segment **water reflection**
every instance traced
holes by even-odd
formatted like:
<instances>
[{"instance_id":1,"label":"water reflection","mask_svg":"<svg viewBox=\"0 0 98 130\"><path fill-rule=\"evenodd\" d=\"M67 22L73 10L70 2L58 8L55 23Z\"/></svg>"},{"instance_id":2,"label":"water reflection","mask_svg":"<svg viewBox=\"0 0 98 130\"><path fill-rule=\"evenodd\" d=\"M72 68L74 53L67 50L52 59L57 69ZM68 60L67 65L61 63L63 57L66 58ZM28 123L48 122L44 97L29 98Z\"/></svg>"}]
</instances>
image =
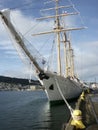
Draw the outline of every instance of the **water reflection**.
<instances>
[{"instance_id":1,"label":"water reflection","mask_svg":"<svg viewBox=\"0 0 98 130\"><path fill-rule=\"evenodd\" d=\"M66 104L61 105L51 106L50 105L48 101L49 100L44 100L44 103L43 101L41 102L40 100L41 105L39 105L40 107L39 113L37 117L38 118L37 121L38 122L34 122L33 129L34 130L34 129L43 130L61 130L63 126L64 123L67 122L70 116L70 112L66 105ZM70 105L72 105L73 107L74 103L75 102L70 103Z\"/></svg>"},{"instance_id":2,"label":"water reflection","mask_svg":"<svg viewBox=\"0 0 98 130\"><path fill-rule=\"evenodd\" d=\"M1 92L0 95L0 130L38 130L61 130L63 123L65 123L69 118L70 114L68 109L65 104L56 106L50 106L50 105L46 96L44 92L42 91L36 91L32 92ZM75 103L73 102L69 104L73 105Z\"/></svg>"}]
</instances>

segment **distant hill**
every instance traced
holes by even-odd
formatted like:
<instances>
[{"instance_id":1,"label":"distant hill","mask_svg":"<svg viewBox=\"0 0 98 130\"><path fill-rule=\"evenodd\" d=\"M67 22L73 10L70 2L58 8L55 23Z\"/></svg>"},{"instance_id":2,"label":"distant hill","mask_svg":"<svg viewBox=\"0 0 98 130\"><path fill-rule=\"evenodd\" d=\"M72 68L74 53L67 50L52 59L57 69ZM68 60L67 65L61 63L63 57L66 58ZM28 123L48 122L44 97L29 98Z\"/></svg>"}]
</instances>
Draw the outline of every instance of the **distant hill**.
<instances>
[{"instance_id":1,"label":"distant hill","mask_svg":"<svg viewBox=\"0 0 98 130\"><path fill-rule=\"evenodd\" d=\"M9 83L19 84L24 85L31 85L29 84L34 85L40 85L39 81L37 80L31 80L31 81L30 83L28 79L16 78L8 77L4 76L0 76L0 82Z\"/></svg>"}]
</instances>

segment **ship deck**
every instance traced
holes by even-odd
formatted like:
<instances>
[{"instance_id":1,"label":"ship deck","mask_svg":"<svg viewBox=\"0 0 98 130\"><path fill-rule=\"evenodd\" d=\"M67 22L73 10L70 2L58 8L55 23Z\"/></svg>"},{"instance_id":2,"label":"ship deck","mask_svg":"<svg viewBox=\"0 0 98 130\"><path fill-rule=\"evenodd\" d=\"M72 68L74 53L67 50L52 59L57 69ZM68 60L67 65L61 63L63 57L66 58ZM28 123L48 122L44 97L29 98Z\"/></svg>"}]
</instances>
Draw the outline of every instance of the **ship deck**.
<instances>
[{"instance_id":1,"label":"ship deck","mask_svg":"<svg viewBox=\"0 0 98 130\"><path fill-rule=\"evenodd\" d=\"M81 110L82 114L82 122L85 126L86 127L81 130L97 130L98 130L98 90L94 90L96 91L90 91L88 94L87 90L84 95L85 96L81 98L81 95L79 98L76 104L76 108L74 109L78 110L77 109ZM71 125L72 120L72 116L66 125L66 122L63 126L63 129L61 130L80 130L79 128L76 128L76 126Z\"/></svg>"}]
</instances>

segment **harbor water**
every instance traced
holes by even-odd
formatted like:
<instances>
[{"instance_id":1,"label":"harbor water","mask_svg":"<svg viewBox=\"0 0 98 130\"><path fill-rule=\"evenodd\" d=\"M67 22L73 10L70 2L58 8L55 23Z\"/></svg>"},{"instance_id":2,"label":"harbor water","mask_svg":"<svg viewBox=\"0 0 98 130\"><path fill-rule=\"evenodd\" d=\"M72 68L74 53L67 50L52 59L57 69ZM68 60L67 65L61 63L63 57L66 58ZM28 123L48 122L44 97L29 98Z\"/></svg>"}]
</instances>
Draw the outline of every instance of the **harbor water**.
<instances>
[{"instance_id":1,"label":"harbor water","mask_svg":"<svg viewBox=\"0 0 98 130\"><path fill-rule=\"evenodd\" d=\"M62 129L62 125L69 119L70 113L66 105L65 104L56 106L50 106L46 95L44 91L40 90L36 90L38 91L1 91L0 94L0 130L60 130ZM73 106L74 105L73 101L72 103L69 103Z\"/></svg>"}]
</instances>

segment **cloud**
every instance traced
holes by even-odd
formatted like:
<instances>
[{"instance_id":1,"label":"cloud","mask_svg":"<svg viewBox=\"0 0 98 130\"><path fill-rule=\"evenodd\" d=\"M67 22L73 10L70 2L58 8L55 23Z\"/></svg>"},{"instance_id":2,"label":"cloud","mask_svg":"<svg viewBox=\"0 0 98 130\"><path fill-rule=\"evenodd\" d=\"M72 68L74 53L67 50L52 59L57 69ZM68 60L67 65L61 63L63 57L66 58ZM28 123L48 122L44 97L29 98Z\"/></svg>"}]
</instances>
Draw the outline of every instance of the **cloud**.
<instances>
[{"instance_id":1,"label":"cloud","mask_svg":"<svg viewBox=\"0 0 98 130\"><path fill-rule=\"evenodd\" d=\"M30 75L34 80L35 78L35 72L34 72L30 69L30 65L29 68L25 67L25 65L24 64L20 64L20 65L13 66L11 69L11 67L7 68L7 66L5 69L6 71L3 70L2 73L4 75L10 77L8 76L12 77L25 78L30 79ZM1 68L3 67L1 66L0 66Z\"/></svg>"},{"instance_id":2,"label":"cloud","mask_svg":"<svg viewBox=\"0 0 98 130\"><path fill-rule=\"evenodd\" d=\"M6 39L1 41L3 42L1 43L0 44L0 50L5 49L3 50L8 50L13 51L14 49L14 48L10 41L7 41Z\"/></svg>"},{"instance_id":3,"label":"cloud","mask_svg":"<svg viewBox=\"0 0 98 130\"><path fill-rule=\"evenodd\" d=\"M37 21L33 16L33 18L30 16L23 15L21 11L17 10L13 11L11 13L12 20L14 25L18 28L19 28L20 32L22 32L24 35L27 31L28 32L31 30L34 34L34 32L43 31L50 29L50 28L53 23L53 21L39 21L41 22ZM14 22L13 20L14 18Z\"/></svg>"},{"instance_id":4,"label":"cloud","mask_svg":"<svg viewBox=\"0 0 98 130\"><path fill-rule=\"evenodd\" d=\"M88 41L90 42L83 43L81 42L75 49L75 62L77 63L75 63L78 74L83 80L91 80L95 78L96 77L98 78L97 74L98 72L98 66L97 68L98 64L98 59L97 61L98 57L97 58L98 54L98 50L97 52L98 45L98 41L92 41L94 42Z\"/></svg>"}]
</instances>

